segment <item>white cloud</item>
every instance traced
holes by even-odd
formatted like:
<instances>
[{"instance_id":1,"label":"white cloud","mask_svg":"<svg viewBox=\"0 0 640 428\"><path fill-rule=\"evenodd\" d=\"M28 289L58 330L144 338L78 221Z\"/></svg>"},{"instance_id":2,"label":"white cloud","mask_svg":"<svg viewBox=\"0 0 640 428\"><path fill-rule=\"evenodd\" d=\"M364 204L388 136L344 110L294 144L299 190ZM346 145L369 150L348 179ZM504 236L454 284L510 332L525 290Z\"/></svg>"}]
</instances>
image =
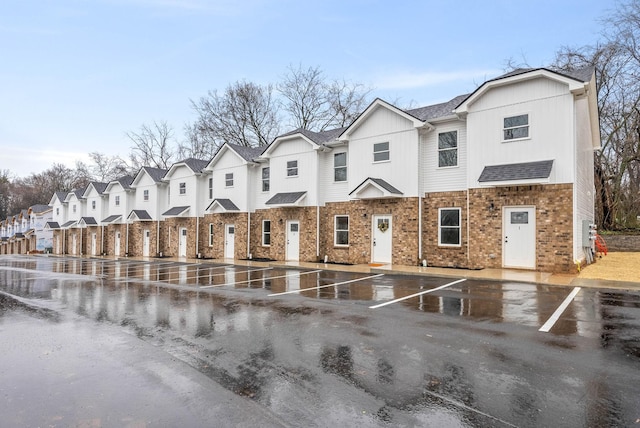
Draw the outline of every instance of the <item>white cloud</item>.
<instances>
[{"instance_id":1,"label":"white cloud","mask_svg":"<svg viewBox=\"0 0 640 428\"><path fill-rule=\"evenodd\" d=\"M428 71L424 72L398 71L374 77L374 85L377 89L386 90L397 90L417 88L433 86L455 82L466 82L473 81L479 84L500 74L502 70L489 69L484 70L467 70L461 71L439 72Z\"/></svg>"},{"instance_id":2,"label":"white cloud","mask_svg":"<svg viewBox=\"0 0 640 428\"><path fill-rule=\"evenodd\" d=\"M19 177L25 177L33 173L39 173L49 168L55 163L60 163L74 169L76 161L81 161L87 163L90 161L87 153L69 152L44 149L46 150L15 147L0 146L0 150L3 154L0 164L0 170L8 169L12 173Z\"/></svg>"}]
</instances>

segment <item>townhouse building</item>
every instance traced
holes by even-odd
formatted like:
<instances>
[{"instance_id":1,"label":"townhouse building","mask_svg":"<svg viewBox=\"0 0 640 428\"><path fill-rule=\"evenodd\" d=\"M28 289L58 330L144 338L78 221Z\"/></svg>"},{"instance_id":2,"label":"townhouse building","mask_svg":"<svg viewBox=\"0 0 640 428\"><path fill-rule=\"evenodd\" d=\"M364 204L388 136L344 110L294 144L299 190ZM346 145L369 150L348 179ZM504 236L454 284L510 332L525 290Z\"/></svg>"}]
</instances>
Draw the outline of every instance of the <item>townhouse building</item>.
<instances>
[{"instance_id":1,"label":"townhouse building","mask_svg":"<svg viewBox=\"0 0 640 428\"><path fill-rule=\"evenodd\" d=\"M52 219L53 208L48 205L38 204L32 206L28 209L29 225L28 230L25 234L29 243L28 245L30 253L51 253L53 249L53 234L51 230L45 230L45 224Z\"/></svg>"},{"instance_id":2,"label":"townhouse building","mask_svg":"<svg viewBox=\"0 0 640 428\"><path fill-rule=\"evenodd\" d=\"M474 91L438 104L407 110L377 98L348 127L320 132L299 129L279 136L267 147L253 148L224 143L211 160L188 159L175 163L167 170L145 167L136 174L106 183L91 183L85 190L53 195L50 202L54 252L61 254L104 254L114 256L156 256L315 261L356 264L395 264L469 268L504 267L568 273L585 260L592 247L589 226L594 220L593 153L600 145L595 79L593 69L562 72L541 68L516 70L483 83ZM17 226L6 219L2 224L3 239ZM73 228L88 229L79 238L84 245L73 241Z\"/></svg>"}]
</instances>

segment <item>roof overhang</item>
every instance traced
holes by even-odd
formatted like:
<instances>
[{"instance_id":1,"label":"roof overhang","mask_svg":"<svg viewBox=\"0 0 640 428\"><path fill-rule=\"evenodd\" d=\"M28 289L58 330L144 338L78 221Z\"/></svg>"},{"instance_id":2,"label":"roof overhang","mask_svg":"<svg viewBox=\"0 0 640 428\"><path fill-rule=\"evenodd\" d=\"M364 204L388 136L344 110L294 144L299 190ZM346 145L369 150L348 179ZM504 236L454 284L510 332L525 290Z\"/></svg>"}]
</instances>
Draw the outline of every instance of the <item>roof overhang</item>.
<instances>
[{"instance_id":1,"label":"roof overhang","mask_svg":"<svg viewBox=\"0 0 640 428\"><path fill-rule=\"evenodd\" d=\"M177 206L179 207L174 207L163 213L162 212L162 216L167 217L188 217L189 212L190 210L190 206Z\"/></svg>"},{"instance_id":2,"label":"roof overhang","mask_svg":"<svg viewBox=\"0 0 640 428\"><path fill-rule=\"evenodd\" d=\"M48 221L50 222L46 222L44 226L44 230L56 230L60 229L60 226L58 222Z\"/></svg>"},{"instance_id":3,"label":"roof overhang","mask_svg":"<svg viewBox=\"0 0 640 428\"><path fill-rule=\"evenodd\" d=\"M78 222L79 221L71 220L70 220L61 225L60 228L64 229L68 229L76 226Z\"/></svg>"},{"instance_id":4,"label":"roof overhang","mask_svg":"<svg viewBox=\"0 0 640 428\"><path fill-rule=\"evenodd\" d=\"M82 228L93 226L98 226L98 224L94 217L83 217L78 221L78 226Z\"/></svg>"},{"instance_id":5,"label":"roof overhang","mask_svg":"<svg viewBox=\"0 0 640 428\"><path fill-rule=\"evenodd\" d=\"M241 210L229 199L214 199L211 203L206 209L207 212L216 214L219 213L223 213L238 212Z\"/></svg>"},{"instance_id":6,"label":"roof overhang","mask_svg":"<svg viewBox=\"0 0 640 428\"><path fill-rule=\"evenodd\" d=\"M278 137L270 144L258 158L261 159L269 159L274 150L281 144L288 141L293 140L299 139L304 141L310 145L314 149L318 149L319 145L303 134L299 132L295 133Z\"/></svg>"},{"instance_id":7,"label":"roof overhang","mask_svg":"<svg viewBox=\"0 0 640 428\"><path fill-rule=\"evenodd\" d=\"M477 182L482 186L495 187L521 185L545 184L550 182L551 173L553 168L553 160L511 164L485 166Z\"/></svg>"},{"instance_id":8,"label":"roof overhang","mask_svg":"<svg viewBox=\"0 0 640 428\"><path fill-rule=\"evenodd\" d=\"M381 199L398 198L403 196L402 192L384 180L379 178L374 178L370 177L366 179L352 191L349 194L352 199Z\"/></svg>"},{"instance_id":9,"label":"roof overhang","mask_svg":"<svg viewBox=\"0 0 640 428\"><path fill-rule=\"evenodd\" d=\"M118 223L121 221L122 217L122 215L112 215L102 220L101 224L111 224Z\"/></svg>"},{"instance_id":10,"label":"roof overhang","mask_svg":"<svg viewBox=\"0 0 640 428\"><path fill-rule=\"evenodd\" d=\"M146 210L132 210L128 216L127 218L128 220L137 221L153 221L153 219L148 213Z\"/></svg>"},{"instance_id":11,"label":"roof overhang","mask_svg":"<svg viewBox=\"0 0 640 428\"><path fill-rule=\"evenodd\" d=\"M303 191L301 192L277 193L267 201L265 204L271 207L291 207L302 206L301 202L305 199L307 192Z\"/></svg>"}]
</instances>

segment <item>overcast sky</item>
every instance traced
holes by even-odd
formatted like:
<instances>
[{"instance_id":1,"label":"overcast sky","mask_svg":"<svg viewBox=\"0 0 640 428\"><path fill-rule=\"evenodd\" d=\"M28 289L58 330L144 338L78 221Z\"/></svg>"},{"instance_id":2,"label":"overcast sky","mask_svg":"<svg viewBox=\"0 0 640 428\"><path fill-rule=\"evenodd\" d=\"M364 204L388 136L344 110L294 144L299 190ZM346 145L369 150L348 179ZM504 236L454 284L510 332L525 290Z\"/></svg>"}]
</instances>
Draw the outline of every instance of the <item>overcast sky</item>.
<instances>
[{"instance_id":1,"label":"overcast sky","mask_svg":"<svg viewBox=\"0 0 640 428\"><path fill-rule=\"evenodd\" d=\"M0 170L8 169L19 176L42 171L59 161L73 167L75 159L87 161L87 153L94 151L126 157L131 143L124 133L138 130L142 124L165 119L182 139L183 124L196 119L189 100L197 100L211 90L220 90L240 79L262 84L277 83L290 65L319 66L327 77L363 83L373 88L371 96L416 107L441 102L475 89L481 82L504 72L508 58L534 66L548 66L560 46L582 46L596 42L602 27L598 20L616 5L614 1L596 0L472 0L468 1L340 0L317 1L301 0L58 0L54 1L6 0L0 6Z\"/></svg>"}]
</instances>

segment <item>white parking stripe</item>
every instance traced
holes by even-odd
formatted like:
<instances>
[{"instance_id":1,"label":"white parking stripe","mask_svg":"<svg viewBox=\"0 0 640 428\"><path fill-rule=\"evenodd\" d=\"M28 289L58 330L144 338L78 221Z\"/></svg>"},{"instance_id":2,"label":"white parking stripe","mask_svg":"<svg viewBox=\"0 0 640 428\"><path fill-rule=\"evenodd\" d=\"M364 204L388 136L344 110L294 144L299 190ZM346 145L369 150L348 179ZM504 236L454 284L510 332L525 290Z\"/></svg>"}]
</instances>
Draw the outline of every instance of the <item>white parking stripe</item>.
<instances>
[{"instance_id":1,"label":"white parking stripe","mask_svg":"<svg viewBox=\"0 0 640 428\"><path fill-rule=\"evenodd\" d=\"M201 288L206 288L221 287L231 285L241 284L248 283L261 280L267 280L297 276L314 273L320 272L322 270L316 270L312 271L306 271L291 275L285 275L273 277L260 278L252 279L244 281L229 283L221 284L217 284L198 287ZM268 268L271 269L273 268Z\"/></svg>"},{"instance_id":2,"label":"white parking stripe","mask_svg":"<svg viewBox=\"0 0 640 428\"><path fill-rule=\"evenodd\" d=\"M316 287L301 289L294 290L278 293L269 294L268 296L275 296L289 294L298 293L306 291L314 290L341 285L357 282L368 279L382 276L385 274L378 274L376 275L370 276L356 279L347 281L320 286Z\"/></svg>"},{"instance_id":3,"label":"white parking stripe","mask_svg":"<svg viewBox=\"0 0 640 428\"><path fill-rule=\"evenodd\" d=\"M576 296L581 289L581 287L575 287L573 290L547 321L538 331L545 332L549 332L551 328L555 325L559 318Z\"/></svg>"},{"instance_id":4,"label":"white parking stripe","mask_svg":"<svg viewBox=\"0 0 640 428\"><path fill-rule=\"evenodd\" d=\"M440 290L467 280L465 279L461 279L444 285L431 289L416 293L400 298L369 307L371 309L375 309L405 300L425 294Z\"/></svg>"}]
</instances>

